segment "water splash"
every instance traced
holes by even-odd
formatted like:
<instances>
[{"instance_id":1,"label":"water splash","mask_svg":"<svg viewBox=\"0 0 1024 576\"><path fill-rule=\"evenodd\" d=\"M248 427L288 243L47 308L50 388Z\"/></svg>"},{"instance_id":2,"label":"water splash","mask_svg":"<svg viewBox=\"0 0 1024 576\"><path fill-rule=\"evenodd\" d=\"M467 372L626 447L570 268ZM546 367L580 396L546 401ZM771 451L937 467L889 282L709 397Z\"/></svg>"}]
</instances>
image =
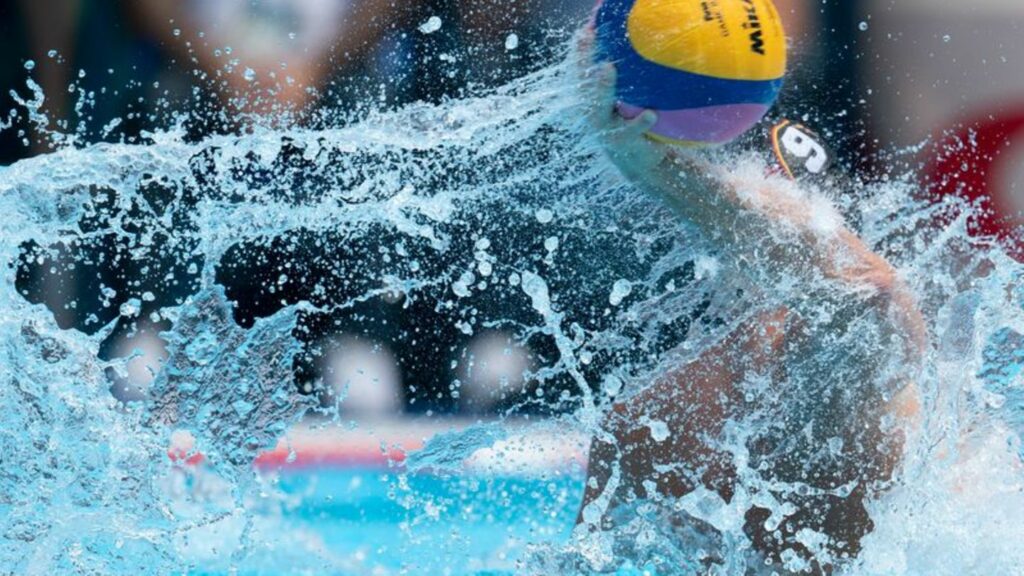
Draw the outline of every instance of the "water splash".
<instances>
[{"instance_id":1,"label":"water splash","mask_svg":"<svg viewBox=\"0 0 1024 576\"><path fill-rule=\"evenodd\" d=\"M582 122L572 66L562 63L476 98L368 114L354 125L316 130L255 128L250 134L189 142L173 128L140 145L110 144L64 149L14 165L0 174L0 257L6 263L0 295L0 413L6 426L0 434L0 561L18 573L167 572L195 569L256 569L281 533L267 509L286 505L273 477L253 472L252 460L301 419L332 412L316 400L323 382L304 376L316 364L324 325L391 339L401 365L424 370L456 359L465 336L500 327L532 354L528 390L502 405L504 418L542 413L586 435L597 434L611 399L641 395L656 375L695 356L753 317L752 309L828 291L827 284L754 284L660 204L626 183L603 156L600 144ZM1012 573L1024 566L1018 545L1024 535L1013 521L1024 509L1020 448L1022 391L1020 265L966 235L966 207L930 202L907 180L840 191L833 200L871 246L896 264L922 304L932 334L918 388L925 419L904 446L905 460L882 497L868 504L874 525L858 557L839 562L850 573ZM846 430L860 422L817 401L838 393L820 385L823 371L851 369L843 402L892 394L851 370L871 364L887 345L865 320L858 337L803 351L806 363L790 366L796 387L783 393L752 377L742 386L745 401L776 407L730 420L710 443L723 453L739 480L730 497L709 489L620 503L606 497L583 515L587 527L611 517L608 529L578 531L565 543L536 542L518 564L499 559L490 565L530 572L650 569L655 571L796 572L811 567L805 555L783 553L781 564L766 565L743 529L750 508L767 510L762 523L769 534L795 519L795 504L824 490L842 501L855 489L856 477L823 488L790 475L764 473L775 460L749 447L784 438L777 453L809 459L847 458ZM108 394L110 371L124 370L124 361L103 352L114 334L158 331L168 356L143 400L120 405ZM432 564L428 535L441 517L438 497L411 489L405 473L396 476L392 496L415 521L401 524L413 547L404 568L415 571ZM409 467L450 474L474 452L507 439L503 423L436 437ZM346 573L363 569L306 544L293 569ZM850 310L804 298L803 312L823 331ZM715 152L715 162L758 176L766 169L753 153ZM454 385L447 394L408 389L409 399L441 413L457 404ZM803 549L825 558L829 554L819 532L794 530ZM833 433L807 432L780 415L796 407L813 415L808 421ZM642 425L663 441L680 432L651 416ZM430 324L390 327L393 314L429 317ZM188 431L193 444L167 457L173 434ZM816 202L825 229L835 217L824 192ZM74 302L59 294L75 281L88 287ZM42 125L40 93L24 106ZM182 464L200 453L207 463L199 470ZM401 348L426 338L429 348ZM562 493L560 508L575 507Z\"/></svg>"}]
</instances>

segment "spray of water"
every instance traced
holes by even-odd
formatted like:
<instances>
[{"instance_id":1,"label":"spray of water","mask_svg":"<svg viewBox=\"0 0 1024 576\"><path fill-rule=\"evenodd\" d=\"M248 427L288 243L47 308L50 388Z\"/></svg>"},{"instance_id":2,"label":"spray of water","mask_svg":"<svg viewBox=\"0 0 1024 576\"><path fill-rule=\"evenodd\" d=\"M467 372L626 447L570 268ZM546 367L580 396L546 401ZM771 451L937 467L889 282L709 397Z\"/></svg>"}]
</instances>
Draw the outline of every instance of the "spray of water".
<instances>
[{"instance_id":1,"label":"spray of water","mask_svg":"<svg viewBox=\"0 0 1024 576\"><path fill-rule=\"evenodd\" d=\"M890 397L892 346L826 283L790 269L768 283L737 272L735 262L652 197L623 179L582 117L578 77L572 64L558 64L478 97L365 114L356 124L315 130L262 128L192 143L175 127L151 135L147 143L68 147L19 163L0 172L0 258L4 263L0 295L0 563L17 573L171 573L186 567L253 570L270 556L300 569L345 573L366 568L290 542L267 511L283 505L272 478L253 472L252 460L300 419L332 413L317 398L320 382L296 376L317 357L315 326L338 321L351 333L380 333L381 321L366 305L386 297L407 311L434 310L445 320L389 334L394 342L434 341L422 363L448 364L458 337L502 328L530 353L528 391L505 402L503 416L544 413L551 418L534 424L609 438L600 426L613 399L638 398L658 375L688 361L773 305L798 308L810 329L784 390L751 372L741 388L745 401L766 408L739 413L705 441L726 457L737 481L729 497L703 486L685 494L621 500L606 490L570 540L536 544L511 567L504 558L487 567L536 573L646 569L662 573L786 573L830 563L851 573L903 574L1015 573L1024 567L1021 549L1024 478L1019 443L1024 411L1022 269L995 246L967 237L969 207L925 200L911 177L841 190L812 190L810 203L824 230L844 213L871 247L894 263L917 298L928 323L927 355L915 377L922 418L914 426L847 409ZM820 483L806 475L818 463L841 459L848 468L875 466L864 450L849 448L857 425L905 429L906 443L870 458L901 462L867 506L873 525L855 558L836 558L823 533L795 528L801 549L766 561L744 528L749 509L762 509L765 533L784 531L802 504L824 491L841 500L858 489L858 476ZM123 404L110 395L111 377L126 373L128 359L103 352L113 333L158 333L168 352L146 392ZM500 422L438 437L406 462L407 470L454 474L470 453L501 444L508 432ZM753 152L711 153L711 162L759 180L766 169ZM410 491L404 473L394 488L411 515L438 516L433 498ZM39 288L71 281L90 287L74 301ZM679 432L654 416L639 416L656 442ZM429 565L432 549L406 550L409 571ZM179 463L200 452L210 473L200 478ZM187 453L167 454L181 430L195 439ZM24 108L43 125L39 92ZM442 397L423 402L458 402L457 380ZM429 532L434 524L411 523L402 530ZM651 486L676 463L651 471ZM846 372L843 389L834 389L835 374ZM558 507L578 506L563 495Z\"/></svg>"}]
</instances>

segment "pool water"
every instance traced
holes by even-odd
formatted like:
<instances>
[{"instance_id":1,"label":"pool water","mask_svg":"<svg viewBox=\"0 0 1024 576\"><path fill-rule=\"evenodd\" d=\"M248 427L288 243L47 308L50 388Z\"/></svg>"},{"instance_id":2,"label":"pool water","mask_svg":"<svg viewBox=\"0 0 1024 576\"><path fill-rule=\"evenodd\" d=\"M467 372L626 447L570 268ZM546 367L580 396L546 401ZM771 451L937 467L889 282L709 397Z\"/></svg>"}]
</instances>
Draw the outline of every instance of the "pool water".
<instances>
[{"instance_id":1,"label":"pool water","mask_svg":"<svg viewBox=\"0 0 1024 576\"><path fill-rule=\"evenodd\" d=\"M264 478L275 487L275 504L257 508L257 530L278 532L281 537L263 539L268 549L247 552L250 559L233 570L215 568L225 550L204 549L219 536L229 548L232 529L216 530L185 555L196 554L194 574L452 574L519 574L530 561L530 553L548 546L557 547L569 540L582 492L583 478L580 473L553 473L546 478L474 476L446 477L375 468L349 469L327 468L284 472Z\"/></svg>"},{"instance_id":2,"label":"pool water","mask_svg":"<svg viewBox=\"0 0 1024 576\"><path fill-rule=\"evenodd\" d=\"M367 472L336 471L301 477L288 475L281 480L285 491L309 489L311 482L315 486L302 505L284 516L296 526L317 532L323 539L325 547L348 556L363 555L367 566L380 566L394 569L406 566L433 573L474 573L486 570L512 570L523 557L529 545L566 542L575 522L576 512L582 493L583 477L564 474L548 479L478 478L444 478L413 474L402 480L398 476Z\"/></svg>"}]
</instances>

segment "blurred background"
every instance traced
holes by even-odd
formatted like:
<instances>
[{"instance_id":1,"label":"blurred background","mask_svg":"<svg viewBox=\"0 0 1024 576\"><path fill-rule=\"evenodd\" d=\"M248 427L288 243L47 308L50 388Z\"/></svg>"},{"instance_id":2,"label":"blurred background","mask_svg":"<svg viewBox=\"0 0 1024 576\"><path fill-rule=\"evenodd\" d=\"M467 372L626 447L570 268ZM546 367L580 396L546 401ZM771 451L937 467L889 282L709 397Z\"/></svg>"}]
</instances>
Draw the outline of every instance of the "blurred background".
<instances>
[{"instance_id":1,"label":"blurred background","mask_svg":"<svg viewBox=\"0 0 1024 576\"><path fill-rule=\"evenodd\" d=\"M144 142L148 132L177 122L196 141L212 134L241 132L254 123L320 126L357 119L364 110L471 95L561 59L571 32L584 23L594 4L591 0L118 0L5 0L0 6L0 164L9 164L71 143ZM923 189L935 194L959 194L985 203L992 209L972 224L981 233L1009 236L1024 220L1024 4L1018 0L977 0L970 3L923 0L776 0L791 39L791 79L774 117L794 117L818 130L836 149L847 170L868 177L885 174L887 162L919 163ZM452 324L438 309L406 306L385 296L360 310L389 330L357 330L338 317L311 318L304 326L309 355L296 366L296 385L355 416L380 418L412 413L486 414L515 405L532 390L524 377L544 351L526 348L501 331L410 340L393 337L419 327ZM94 332L133 305L100 351L107 358L129 358L126 370L111 370L112 394L126 402L142 399L166 352L157 333L169 326L151 311L173 303L188 286L163 286L157 278L140 302L117 298L118 288L148 282L141 267L79 267L77 273L47 274L43 265L19 273L22 291L35 301L48 304L61 326ZM236 282L229 287L245 315L255 316L261 287L243 283L253 270L234 268ZM36 117L6 113L34 97L34 82L46 96ZM113 290L105 304L65 306L79 294L102 293ZM119 252L117 245L65 249L51 259L80 260L85 249ZM295 255L269 251L266 267ZM282 290L299 298L301 289L286 284ZM972 146L949 146L964 140Z\"/></svg>"}]
</instances>

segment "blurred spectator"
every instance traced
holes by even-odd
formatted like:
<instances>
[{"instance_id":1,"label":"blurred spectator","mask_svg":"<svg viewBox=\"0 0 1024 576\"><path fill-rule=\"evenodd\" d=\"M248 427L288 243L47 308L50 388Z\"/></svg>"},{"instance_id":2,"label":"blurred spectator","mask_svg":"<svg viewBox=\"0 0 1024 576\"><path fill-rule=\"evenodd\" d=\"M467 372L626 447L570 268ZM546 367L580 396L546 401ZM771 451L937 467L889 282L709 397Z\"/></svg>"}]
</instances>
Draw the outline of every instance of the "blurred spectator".
<instances>
[{"instance_id":1,"label":"blurred spectator","mask_svg":"<svg viewBox=\"0 0 1024 576\"><path fill-rule=\"evenodd\" d=\"M402 411L402 376L399 372L394 355L385 344L351 336L343 336L332 340L323 358L323 365L319 367L324 381L324 403L337 406L340 413L350 417L364 419L380 419L396 415Z\"/></svg>"},{"instance_id":2,"label":"blurred spectator","mask_svg":"<svg viewBox=\"0 0 1024 576\"><path fill-rule=\"evenodd\" d=\"M527 384L525 374L536 368L529 352L516 342L512 334L498 331L487 331L472 339L458 360L457 380L458 384L457 389L461 410L467 412L489 412L502 407L511 398L519 397L526 389Z\"/></svg>"}]
</instances>

